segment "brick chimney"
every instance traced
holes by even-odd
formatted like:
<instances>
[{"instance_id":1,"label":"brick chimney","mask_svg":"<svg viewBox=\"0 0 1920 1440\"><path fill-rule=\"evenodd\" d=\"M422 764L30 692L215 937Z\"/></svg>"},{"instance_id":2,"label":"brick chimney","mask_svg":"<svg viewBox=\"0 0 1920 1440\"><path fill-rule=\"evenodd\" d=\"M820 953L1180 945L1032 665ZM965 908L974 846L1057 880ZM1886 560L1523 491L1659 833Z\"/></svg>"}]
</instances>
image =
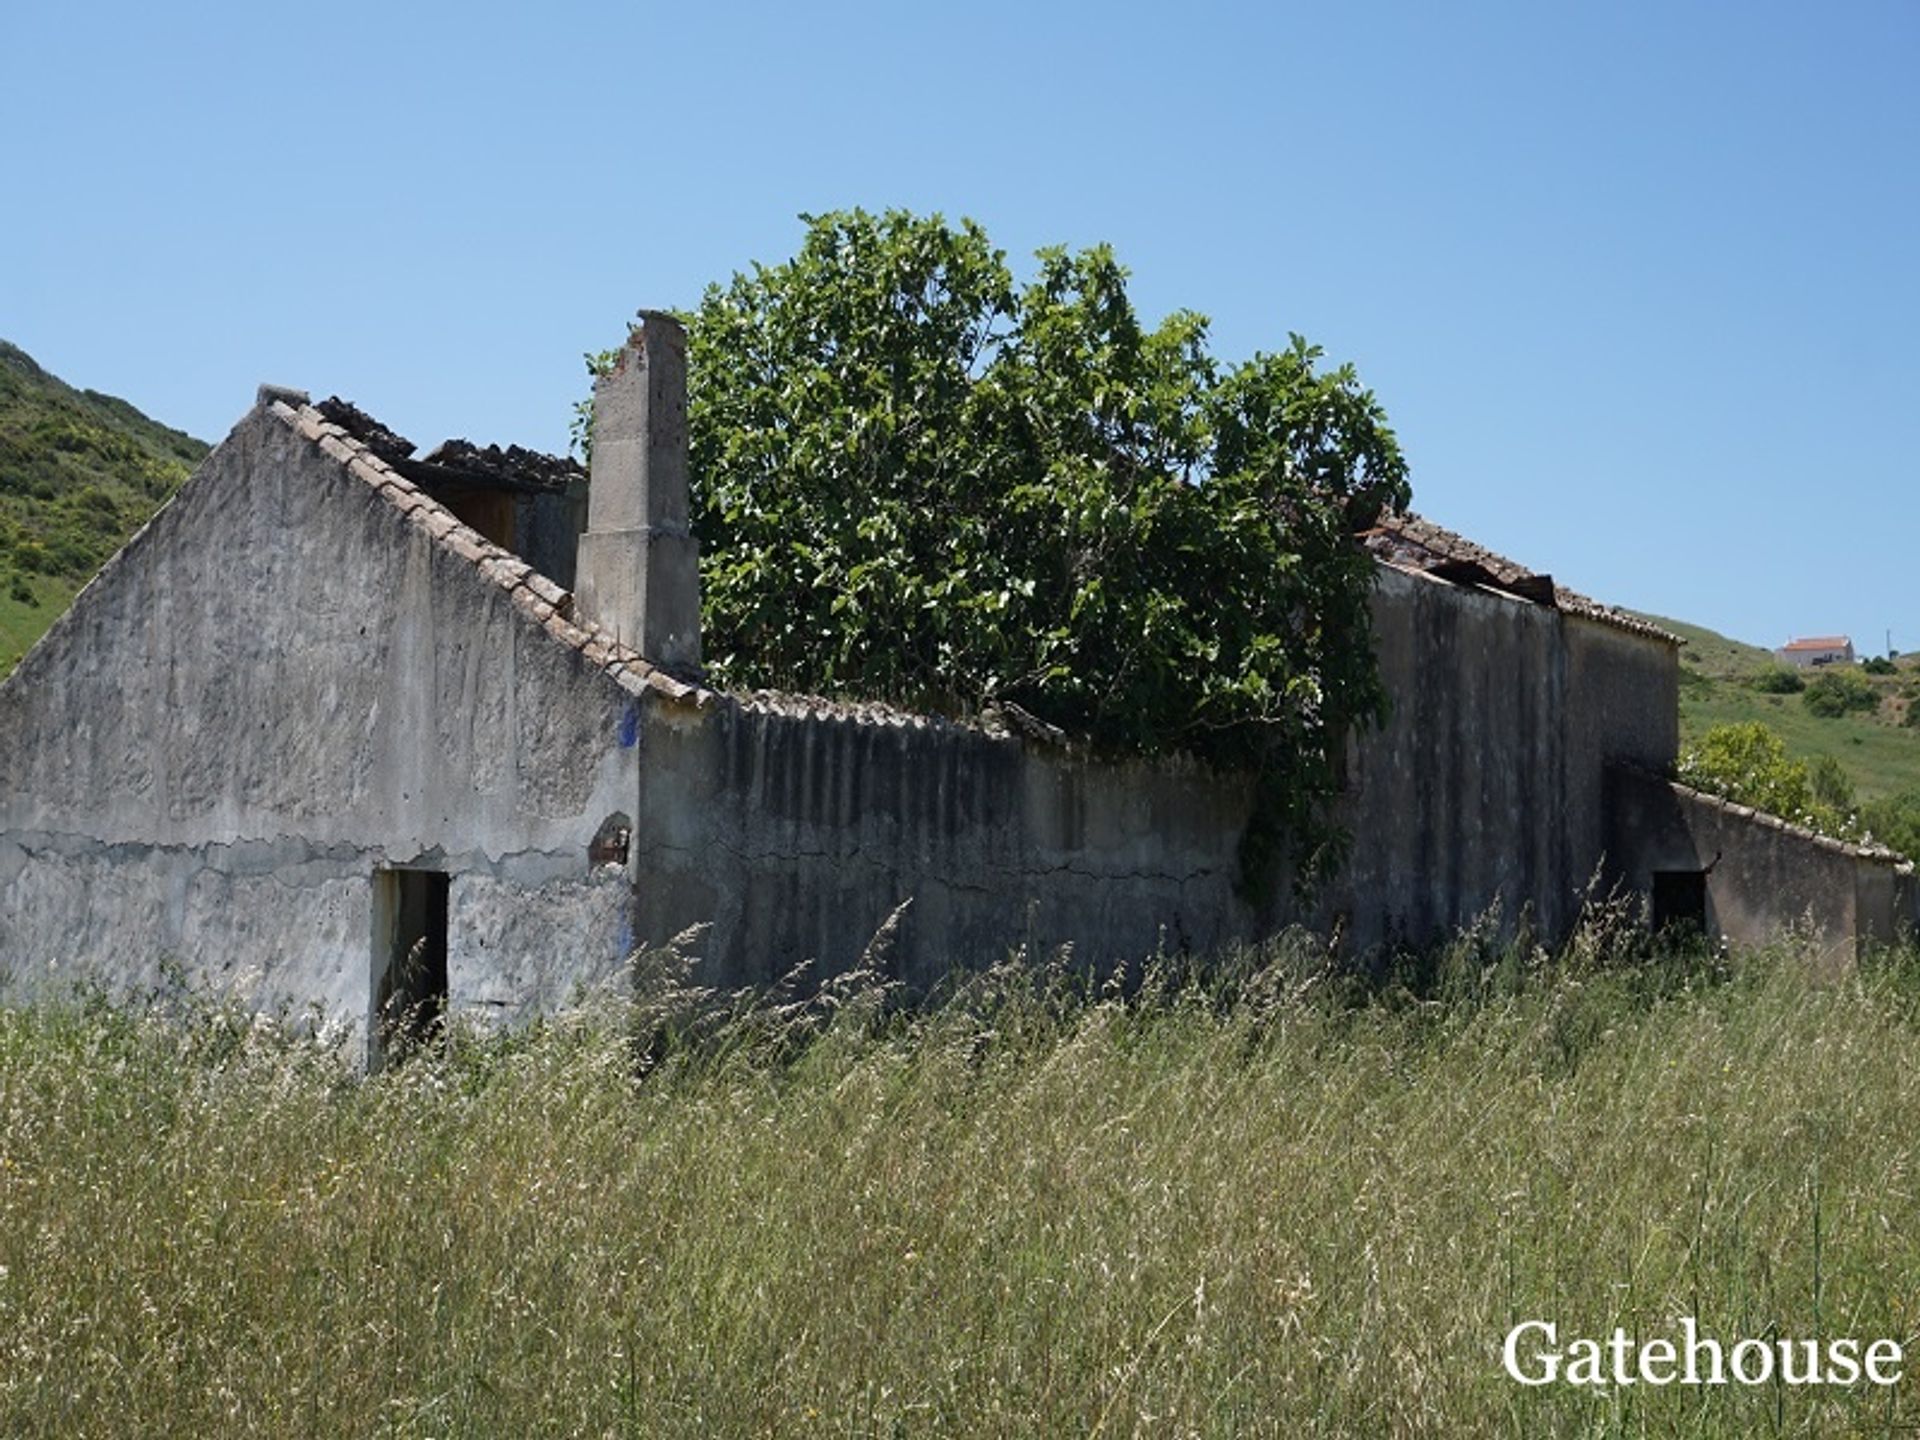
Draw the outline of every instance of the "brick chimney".
<instances>
[{"instance_id":1,"label":"brick chimney","mask_svg":"<svg viewBox=\"0 0 1920 1440\"><path fill-rule=\"evenodd\" d=\"M594 388L587 527L579 540L575 594L580 612L659 665L674 671L696 672L701 664L700 611L697 547L689 528L685 329L671 315L645 310L611 371L599 379Z\"/></svg>"}]
</instances>

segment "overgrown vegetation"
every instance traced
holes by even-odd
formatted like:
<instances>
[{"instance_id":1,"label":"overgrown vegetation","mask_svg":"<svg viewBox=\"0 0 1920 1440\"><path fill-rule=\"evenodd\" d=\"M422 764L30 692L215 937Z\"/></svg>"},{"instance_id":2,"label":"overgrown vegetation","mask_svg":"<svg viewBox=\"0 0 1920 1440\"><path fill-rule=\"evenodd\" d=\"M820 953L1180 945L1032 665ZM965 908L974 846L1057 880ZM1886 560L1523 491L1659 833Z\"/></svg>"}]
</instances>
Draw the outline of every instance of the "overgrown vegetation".
<instances>
[{"instance_id":1,"label":"overgrown vegetation","mask_svg":"<svg viewBox=\"0 0 1920 1440\"><path fill-rule=\"evenodd\" d=\"M1762 723L1715 726L1683 748L1676 770L1680 779L1690 785L1840 838L1855 838L1851 787L1832 759L1823 757L1814 765L1789 755L1782 739Z\"/></svg>"},{"instance_id":2,"label":"overgrown vegetation","mask_svg":"<svg viewBox=\"0 0 1920 1440\"><path fill-rule=\"evenodd\" d=\"M1809 711L1823 718L1837 718L1845 715L1876 710L1880 702L1880 691L1865 675L1851 668L1829 667L1819 672L1804 686L1803 701Z\"/></svg>"},{"instance_id":3,"label":"overgrown vegetation","mask_svg":"<svg viewBox=\"0 0 1920 1440\"><path fill-rule=\"evenodd\" d=\"M1383 709L1367 624L1372 562L1350 537L1408 496L1404 463L1380 407L1349 366L1322 369L1320 352L1295 335L1285 349L1225 365L1209 353L1205 318L1179 311L1148 329L1128 298L1125 271L1107 248L1040 251L1033 279L1021 284L977 224L858 210L811 218L798 256L711 287L690 316L690 423L707 665L722 682L877 698L953 714L1012 706L1110 753L1185 751L1257 771L1262 800L1252 859L1284 834L1304 875L1332 856L1323 806L1335 789L1339 738Z\"/></svg>"},{"instance_id":4,"label":"overgrown vegetation","mask_svg":"<svg viewBox=\"0 0 1920 1440\"><path fill-rule=\"evenodd\" d=\"M1775 664L1768 667L1753 676L1750 683L1755 691L1765 694L1795 694L1803 692L1806 688L1805 678L1799 670L1791 666Z\"/></svg>"},{"instance_id":5,"label":"overgrown vegetation","mask_svg":"<svg viewBox=\"0 0 1920 1440\"><path fill-rule=\"evenodd\" d=\"M9 1435L564 1434L675 1436L1881 1434L1913 1423L1912 1389L1520 1389L1499 1370L1500 1339L1521 1318L1553 1319L1563 1333L1669 1335L1681 1314L1717 1335L1916 1337L1920 1143L1920 965L1907 953L1822 984L1797 954L1651 957L1603 925L1553 959L1469 934L1412 990L1342 993L1298 945L1194 985L1164 971L1130 999L1011 965L965 985L929 1013L893 1014L877 992L842 988L830 1013L762 1007L709 1023L670 990L500 1041L459 1040L366 1083L283 1032L215 1012L185 1026L93 1007L0 1012L0 1429Z\"/></svg>"},{"instance_id":6,"label":"overgrown vegetation","mask_svg":"<svg viewBox=\"0 0 1920 1440\"><path fill-rule=\"evenodd\" d=\"M20 349L0 340L0 675L4 675L60 612L69 597L179 485L208 449L202 442L150 420L122 400L89 390L76 390L44 371Z\"/></svg>"}]
</instances>

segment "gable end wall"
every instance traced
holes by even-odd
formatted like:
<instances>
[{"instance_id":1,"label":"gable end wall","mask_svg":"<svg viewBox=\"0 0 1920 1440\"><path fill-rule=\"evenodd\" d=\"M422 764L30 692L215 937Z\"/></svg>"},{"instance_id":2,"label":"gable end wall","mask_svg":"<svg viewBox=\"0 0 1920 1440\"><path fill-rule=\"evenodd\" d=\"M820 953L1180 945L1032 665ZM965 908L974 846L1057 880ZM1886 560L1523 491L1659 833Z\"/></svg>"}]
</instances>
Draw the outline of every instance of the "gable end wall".
<instances>
[{"instance_id":1,"label":"gable end wall","mask_svg":"<svg viewBox=\"0 0 1920 1440\"><path fill-rule=\"evenodd\" d=\"M588 842L609 813L632 813L637 786L637 700L577 652L557 643L471 566L276 414L255 410L211 456L170 505L103 571L0 691L0 987L13 996L90 979L122 994L166 986L170 971L263 1007L315 1005L349 1025L363 1021L370 1001L372 878L378 867L418 863L451 874L451 1004L511 1018L617 969L631 938L631 867L588 868Z\"/></svg>"}]
</instances>

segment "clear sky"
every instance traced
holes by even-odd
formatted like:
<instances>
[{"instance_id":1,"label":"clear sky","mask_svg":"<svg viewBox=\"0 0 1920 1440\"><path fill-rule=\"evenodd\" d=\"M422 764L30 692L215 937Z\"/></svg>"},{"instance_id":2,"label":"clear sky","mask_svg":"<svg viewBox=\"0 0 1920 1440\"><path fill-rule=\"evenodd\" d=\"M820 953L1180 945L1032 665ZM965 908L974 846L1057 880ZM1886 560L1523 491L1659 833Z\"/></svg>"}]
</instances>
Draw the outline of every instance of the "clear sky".
<instances>
[{"instance_id":1,"label":"clear sky","mask_svg":"<svg viewBox=\"0 0 1920 1440\"><path fill-rule=\"evenodd\" d=\"M1149 318L1185 306L1211 315L1218 353L1234 359L1300 332L1360 369L1399 429L1422 512L1598 598L1695 620L1757 643L1843 630L1865 647L1920 649L1920 592L1910 558L1920 526L1913 462L1920 430L1920 4L1885 3L1319 4L703 4L51 5L0 6L0 332L70 382L110 392L209 440L226 433L263 379L349 397L424 445L452 435L562 450L585 351L616 343L636 307L690 305L709 281L794 251L802 211L898 205L977 218L1018 262L1042 244L1113 243Z\"/></svg>"}]
</instances>

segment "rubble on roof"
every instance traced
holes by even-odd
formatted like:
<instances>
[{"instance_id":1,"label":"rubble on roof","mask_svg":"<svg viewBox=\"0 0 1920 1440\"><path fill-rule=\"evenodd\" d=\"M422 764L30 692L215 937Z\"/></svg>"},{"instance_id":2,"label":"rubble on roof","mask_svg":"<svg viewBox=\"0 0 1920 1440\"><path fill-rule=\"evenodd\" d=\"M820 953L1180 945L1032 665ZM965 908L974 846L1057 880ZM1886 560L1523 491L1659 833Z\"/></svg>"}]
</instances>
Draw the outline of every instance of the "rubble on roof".
<instances>
[{"instance_id":1,"label":"rubble on roof","mask_svg":"<svg viewBox=\"0 0 1920 1440\"><path fill-rule=\"evenodd\" d=\"M450 439L428 454L422 463L458 473L464 479L489 481L514 488L561 490L585 476L585 470L572 459L531 451L517 445L479 447L464 439Z\"/></svg>"},{"instance_id":2,"label":"rubble on roof","mask_svg":"<svg viewBox=\"0 0 1920 1440\"><path fill-rule=\"evenodd\" d=\"M392 431L352 403L337 396L331 396L313 406L325 419L339 426L390 465L406 460L415 453L416 447L412 442Z\"/></svg>"},{"instance_id":3,"label":"rubble on roof","mask_svg":"<svg viewBox=\"0 0 1920 1440\"><path fill-rule=\"evenodd\" d=\"M325 419L337 425L412 482L430 487L447 484L499 489L558 492L585 478L585 470L570 458L531 451L517 445L480 447L465 439L449 439L422 458L414 458L418 447L350 402L334 396L313 406Z\"/></svg>"}]
</instances>

